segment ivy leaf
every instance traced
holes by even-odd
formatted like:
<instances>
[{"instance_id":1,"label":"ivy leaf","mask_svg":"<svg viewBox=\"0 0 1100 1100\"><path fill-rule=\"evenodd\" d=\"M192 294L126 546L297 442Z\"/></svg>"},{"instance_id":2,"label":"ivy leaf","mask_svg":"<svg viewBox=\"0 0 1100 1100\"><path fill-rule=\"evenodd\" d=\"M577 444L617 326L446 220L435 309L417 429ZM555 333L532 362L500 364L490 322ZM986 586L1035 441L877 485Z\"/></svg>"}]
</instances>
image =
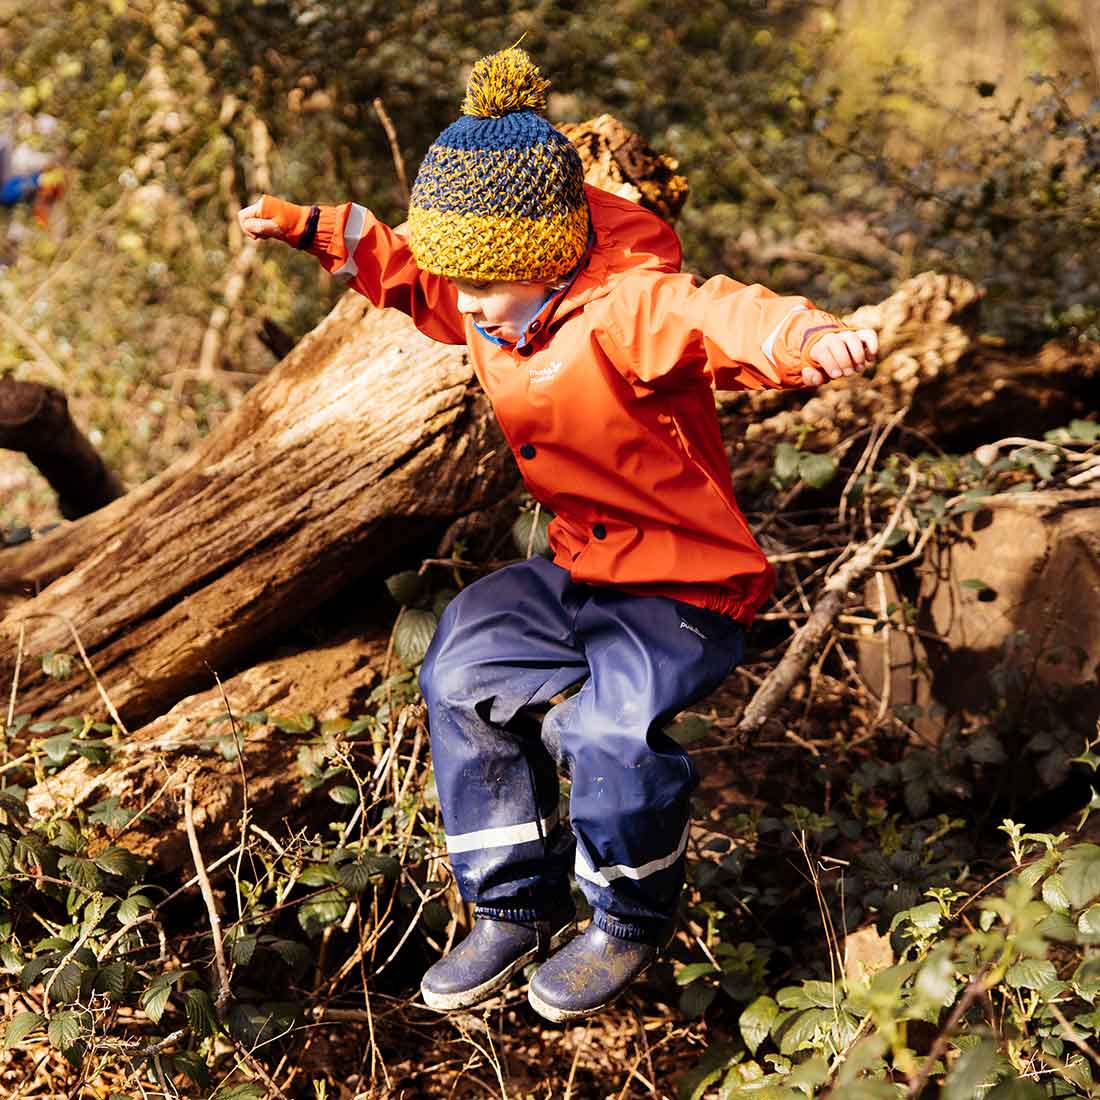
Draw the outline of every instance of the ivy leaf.
<instances>
[{"instance_id":1,"label":"ivy leaf","mask_svg":"<svg viewBox=\"0 0 1100 1100\"><path fill-rule=\"evenodd\" d=\"M6 1027L3 1047L9 1049L17 1044L40 1027L46 1022L46 1017L40 1013L29 1011L23 1011L14 1016Z\"/></svg>"},{"instance_id":2,"label":"ivy leaf","mask_svg":"<svg viewBox=\"0 0 1100 1100\"><path fill-rule=\"evenodd\" d=\"M740 1016L738 1022L741 1034L746 1046L754 1057L759 1046L768 1035L779 1011L778 1004L769 996L763 994L747 1006Z\"/></svg>"},{"instance_id":3,"label":"ivy leaf","mask_svg":"<svg viewBox=\"0 0 1100 1100\"><path fill-rule=\"evenodd\" d=\"M56 1013L51 1019L48 1025L47 1034L49 1041L54 1048L63 1051L70 1049L79 1039L81 1027L78 1014L70 1011Z\"/></svg>"}]
</instances>

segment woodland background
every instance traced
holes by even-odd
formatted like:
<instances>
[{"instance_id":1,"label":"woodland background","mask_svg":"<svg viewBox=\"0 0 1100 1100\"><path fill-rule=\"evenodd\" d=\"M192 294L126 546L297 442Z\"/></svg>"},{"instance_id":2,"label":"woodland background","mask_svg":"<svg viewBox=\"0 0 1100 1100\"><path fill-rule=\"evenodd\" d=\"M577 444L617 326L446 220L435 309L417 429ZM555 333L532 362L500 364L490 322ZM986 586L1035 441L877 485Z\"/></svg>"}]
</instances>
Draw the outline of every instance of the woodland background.
<instances>
[{"instance_id":1,"label":"woodland background","mask_svg":"<svg viewBox=\"0 0 1100 1100\"><path fill-rule=\"evenodd\" d=\"M248 656L196 667L206 707L139 714L142 737L97 652L96 621L74 621L62 644L38 646L18 615L51 604L4 605L2 683L9 686L0 772L0 986L8 1026L0 1076L8 1096L560 1097L799 1098L1098 1096L1100 848L1091 841L1096 720L1099 507L1091 476L1100 447L1100 9L1090 0L696 2L687 11L643 3L379 3L330 0L44 0L32 9L0 0L0 119L65 165L69 188L45 232L15 210L0 231L0 375L63 390L74 419L131 495L214 439L281 363L318 362L357 325L341 293L310 257L241 241L235 211L264 190L302 202L361 201L394 225L404 219L403 180L456 111L470 64L484 53L522 40L554 84L548 115L560 124L611 114L677 163L691 190L677 223L689 269L808 295L839 314L865 307L888 352L876 377L813 402L721 400L740 499L782 576L743 673L673 728L704 774L681 932L667 961L616 1007L583 1027L549 1028L528 1010L519 986L486 1011L439 1020L414 1004L418 975L469 922L447 876L413 672L436 610L472 574L539 547L539 518L518 491L458 527L430 527ZM52 490L23 454L0 450L0 564L68 537ZM749 701L837 576L848 578L821 643L748 738ZM275 686L279 659L332 652L316 659L312 699ZM937 609L945 591L976 621L996 640L961 639ZM365 391L362 415L390 415L392 394ZM862 546L873 548L878 571L843 572ZM1061 595L1016 610L1053 573ZM83 530L107 545L121 509ZM143 772L144 789L97 778L127 771Z\"/></svg>"}]
</instances>

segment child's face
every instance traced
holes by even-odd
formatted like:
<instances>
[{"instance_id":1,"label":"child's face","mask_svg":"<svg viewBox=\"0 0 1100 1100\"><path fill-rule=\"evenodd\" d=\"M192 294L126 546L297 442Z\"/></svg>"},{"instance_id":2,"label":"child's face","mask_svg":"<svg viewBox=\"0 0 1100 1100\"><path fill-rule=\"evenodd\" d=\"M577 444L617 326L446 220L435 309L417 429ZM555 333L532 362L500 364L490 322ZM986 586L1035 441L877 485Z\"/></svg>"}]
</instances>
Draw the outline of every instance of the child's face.
<instances>
[{"instance_id":1,"label":"child's face","mask_svg":"<svg viewBox=\"0 0 1100 1100\"><path fill-rule=\"evenodd\" d=\"M458 295L457 306L461 313L469 316L489 334L510 343L518 342L525 326L549 293L548 284L528 282L482 282L452 279Z\"/></svg>"}]
</instances>

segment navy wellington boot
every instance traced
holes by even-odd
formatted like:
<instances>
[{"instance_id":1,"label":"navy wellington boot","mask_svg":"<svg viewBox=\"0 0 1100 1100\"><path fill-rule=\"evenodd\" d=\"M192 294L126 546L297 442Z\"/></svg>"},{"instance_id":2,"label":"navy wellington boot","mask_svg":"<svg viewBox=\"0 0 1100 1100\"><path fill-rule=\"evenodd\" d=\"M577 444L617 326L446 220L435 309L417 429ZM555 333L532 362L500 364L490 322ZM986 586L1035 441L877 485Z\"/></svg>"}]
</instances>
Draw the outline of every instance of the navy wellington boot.
<instances>
[{"instance_id":1,"label":"navy wellington boot","mask_svg":"<svg viewBox=\"0 0 1100 1100\"><path fill-rule=\"evenodd\" d=\"M468 1008L480 1003L505 986L513 974L531 962L543 960L575 932L575 911L571 902L567 909L560 910L547 919L515 921L477 917L471 931L461 944L433 965L422 978L421 992L425 1005L440 1012Z\"/></svg>"},{"instance_id":2,"label":"navy wellington boot","mask_svg":"<svg viewBox=\"0 0 1100 1100\"><path fill-rule=\"evenodd\" d=\"M610 935L591 923L584 932L554 954L534 973L527 995L531 1006L546 1020L560 1022L588 1016L607 1006L633 982L656 958L660 950L657 945L635 942Z\"/></svg>"}]
</instances>

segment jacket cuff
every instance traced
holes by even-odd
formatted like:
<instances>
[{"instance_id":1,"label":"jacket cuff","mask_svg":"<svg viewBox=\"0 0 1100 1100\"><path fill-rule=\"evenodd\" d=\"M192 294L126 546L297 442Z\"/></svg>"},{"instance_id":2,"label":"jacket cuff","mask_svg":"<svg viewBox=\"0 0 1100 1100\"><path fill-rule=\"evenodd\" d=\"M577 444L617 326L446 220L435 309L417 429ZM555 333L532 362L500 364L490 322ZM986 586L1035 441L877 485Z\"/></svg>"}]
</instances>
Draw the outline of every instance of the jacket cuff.
<instances>
[{"instance_id":1,"label":"jacket cuff","mask_svg":"<svg viewBox=\"0 0 1100 1100\"><path fill-rule=\"evenodd\" d=\"M799 314L787 335L786 343L791 353L792 361L797 362L799 374L803 367L814 367L815 365L810 357L812 350L821 339L833 333L849 330L850 326L844 324L832 315L820 310L810 310Z\"/></svg>"},{"instance_id":2,"label":"jacket cuff","mask_svg":"<svg viewBox=\"0 0 1100 1100\"><path fill-rule=\"evenodd\" d=\"M295 204L266 194L262 196L259 217L273 220L278 224L285 242L297 248L301 238L307 227L312 207Z\"/></svg>"}]
</instances>

